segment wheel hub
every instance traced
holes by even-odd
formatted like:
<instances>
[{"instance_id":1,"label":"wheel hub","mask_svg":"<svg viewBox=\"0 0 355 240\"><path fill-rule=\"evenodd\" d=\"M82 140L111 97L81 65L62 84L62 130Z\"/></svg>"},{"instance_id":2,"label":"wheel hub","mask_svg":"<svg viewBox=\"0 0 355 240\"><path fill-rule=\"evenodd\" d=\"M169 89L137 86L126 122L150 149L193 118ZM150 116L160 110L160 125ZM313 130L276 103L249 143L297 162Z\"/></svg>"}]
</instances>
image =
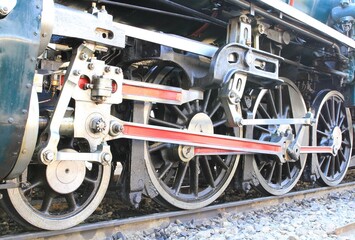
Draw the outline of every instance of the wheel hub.
<instances>
[{"instance_id":1,"label":"wheel hub","mask_svg":"<svg viewBox=\"0 0 355 240\"><path fill-rule=\"evenodd\" d=\"M342 133L341 129L337 126L332 130L331 136L333 149L333 155L335 156L340 148L342 143Z\"/></svg>"},{"instance_id":2,"label":"wheel hub","mask_svg":"<svg viewBox=\"0 0 355 240\"><path fill-rule=\"evenodd\" d=\"M47 182L52 189L57 192L61 194L67 194L72 192L79 188L85 178L86 170L85 162L81 161L56 161L51 164L47 166L46 173Z\"/></svg>"},{"instance_id":3,"label":"wheel hub","mask_svg":"<svg viewBox=\"0 0 355 240\"><path fill-rule=\"evenodd\" d=\"M188 126L188 130L191 132L195 132L213 134L214 132L213 122L212 121L208 115L204 113L196 113L198 114L194 115L190 122ZM185 162L189 162L194 156L194 147L192 146L186 146L180 145L178 148L178 154L181 161Z\"/></svg>"},{"instance_id":4,"label":"wheel hub","mask_svg":"<svg viewBox=\"0 0 355 240\"><path fill-rule=\"evenodd\" d=\"M204 113L197 113L191 120L188 127L188 130L194 132L204 133L213 134L214 132L213 124L212 121L208 115Z\"/></svg>"}]
</instances>

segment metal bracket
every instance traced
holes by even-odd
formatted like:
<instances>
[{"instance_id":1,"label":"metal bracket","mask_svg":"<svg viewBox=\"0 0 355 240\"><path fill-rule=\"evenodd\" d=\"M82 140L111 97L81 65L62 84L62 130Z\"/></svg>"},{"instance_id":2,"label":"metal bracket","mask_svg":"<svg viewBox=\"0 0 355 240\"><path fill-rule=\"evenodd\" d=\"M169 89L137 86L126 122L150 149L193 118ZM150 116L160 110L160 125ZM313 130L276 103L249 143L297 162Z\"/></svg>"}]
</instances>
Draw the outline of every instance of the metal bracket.
<instances>
[{"instance_id":1,"label":"metal bracket","mask_svg":"<svg viewBox=\"0 0 355 240\"><path fill-rule=\"evenodd\" d=\"M0 17L4 17L6 16L13 10L17 3L17 0L1 0L0 3Z\"/></svg>"},{"instance_id":2,"label":"metal bracket","mask_svg":"<svg viewBox=\"0 0 355 240\"><path fill-rule=\"evenodd\" d=\"M110 150L110 146L105 143L104 143L99 146L97 151L90 153L76 153L70 152L58 151L56 158L56 160L61 161L80 161L97 162L101 163L105 165L109 165L111 163L112 159L112 155Z\"/></svg>"},{"instance_id":3,"label":"metal bracket","mask_svg":"<svg viewBox=\"0 0 355 240\"><path fill-rule=\"evenodd\" d=\"M240 126L242 119L240 104L241 99L243 95L247 79L247 75L236 72L232 72L226 76L227 80L227 84L224 85L222 90L220 94L220 97L222 105L225 110L227 117L228 124L231 126Z\"/></svg>"},{"instance_id":4,"label":"metal bracket","mask_svg":"<svg viewBox=\"0 0 355 240\"><path fill-rule=\"evenodd\" d=\"M86 43L81 45L74 53L69 67L66 76L66 80L56 107L53 114L49 124L41 136L41 138L46 140L39 144L38 149L39 159L42 163L47 164L56 159L57 155L57 146L60 139L60 126L66 112L67 108L72 96L76 86L77 86L80 78L80 69L86 68L86 60L81 59L80 56L83 54L91 55L95 50L95 45Z\"/></svg>"}]
</instances>

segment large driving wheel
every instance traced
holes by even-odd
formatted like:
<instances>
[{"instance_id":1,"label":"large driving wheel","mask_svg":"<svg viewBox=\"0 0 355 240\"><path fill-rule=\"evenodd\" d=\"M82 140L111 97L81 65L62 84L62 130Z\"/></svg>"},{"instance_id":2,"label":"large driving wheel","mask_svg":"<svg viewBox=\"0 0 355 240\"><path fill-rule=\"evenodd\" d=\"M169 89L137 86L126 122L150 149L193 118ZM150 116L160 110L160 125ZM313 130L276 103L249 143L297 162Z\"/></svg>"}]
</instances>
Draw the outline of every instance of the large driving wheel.
<instances>
[{"instance_id":1,"label":"large driving wheel","mask_svg":"<svg viewBox=\"0 0 355 240\"><path fill-rule=\"evenodd\" d=\"M111 169L109 165L104 166L98 163L93 163L77 161L58 161L47 166L39 164L30 164L27 169L20 177L15 180L19 187L2 191L3 196L1 203L4 210L18 222L27 228L33 229L38 228L50 230L59 230L69 228L78 224L83 221L92 214L100 203L106 192L109 182ZM75 151L70 149L64 151Z\"/></svg>"},{"instance_id":2,"label":"large driving wheel","mask_svg":"<svg viewBox=\"0 0 355 240\"><path fill-rule=\"evenodd\" d=\"M335 91L324 90L319 93L315 99L312 106L316 113L315 117L316 119L316 124L312 130L312 142L313 146L333 146L333 154L329 154L321 153L312 155L316 158L315 162L319 175L317 181L320 185L331 186L337 185L341 182L345 175L350 162L352 147L352 141L353 137L352 130L352 124L350 112L345 106L344 102L344 98L339 92Z\"/></svg>"},{"instance_id":3,"label":"large driving wheel","mask_svg":"<svg viewBox=\"0 0 355 240\"><path fill-rule=\"evenodd\" d=\"M257 180L252 183L259 191L265 194L272 195L281 195L290 191L297 182L301 175L304 168L307 156L302 153L297 160L284 157L282 162L279 156L262 154L245 155L245 161L252 161L251 168L244 171L252 171L251 175L255 176ZM306 113L306 107L304 101L300 92L294 84L290 80L285 79L283 84L273 89L263 89L259 91L253 91L254 105L250 108L253 111L248 115L252 118L257 119L275 119L298 118L303 118ZM293 134L295 138L299 139L299 145L308 146L308 136L306 128L299 125L281 124L283 125L251 125L246 128L246 137L258 140L277 142L283 137Z\"/></svg>"},{"instance_id":4,"label":"large driving wheel","mask_svg":"<svg viewBox=\"0 0 355 240\"><path fill-rule=\"evenodd\" d=\"M233 177L240 157L235 155L207 156L194 156L191 148L187 146L183 146L169 143L155 142L145 142L145 162L149 177L158 195L154 200L166 206L184 209L193 209L205 206L217 199L223 192ZM225 113L218 98L218 94L217 90L206 90L204 94L204 99L189 102L180 106L165 104L153 104L149 106L149 110L142 117L146 123L153 125L178 129L186 129L186 131L210 133L233 136L240 136L237 128L227 127ZM144 81L157 83L170 86L181 86L183 74L179 69L167 66L159 69L158 73L149 75Z\"/></svg>"}]
</instances>

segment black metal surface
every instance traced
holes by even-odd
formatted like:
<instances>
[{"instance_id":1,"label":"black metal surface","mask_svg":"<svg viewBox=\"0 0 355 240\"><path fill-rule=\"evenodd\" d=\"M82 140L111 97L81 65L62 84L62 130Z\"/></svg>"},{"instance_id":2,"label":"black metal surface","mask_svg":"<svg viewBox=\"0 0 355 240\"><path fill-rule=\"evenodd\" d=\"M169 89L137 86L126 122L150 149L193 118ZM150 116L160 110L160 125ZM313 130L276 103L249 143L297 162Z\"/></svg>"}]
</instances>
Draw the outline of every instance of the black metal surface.
<instances>
[{"instance_id":1,"label":"black metal surface","mask_svg":"<svg viewBox=\"0 0 355 240\"><path fill-rule=\"evenodd\" d=\"M99 0L98 2L100 3L112 5L127 8L144 11L155 13L162 15L164 15L176 17L185 19L190 20L196 21L204 23L211 23L220 26L220 24L215 23L215 21L208 20L203 18L193 17L186 15L166 11L157 9L149 8L136 5L123 3L111 1L103 0Z\"/></svg>"},{"instance_id":2,"label":"black metal surface","mask_svg":"<svg viewBox=\"0 0 355 240\"><path fill-rule=\"evenodd\" d=\"M25 0L19 0L13 11L7 16L0 20L0 122L0 132L2 137L0 139L0 180L7 176L11 171L18 158L27 119L34 74L36 61L40 40L40 27L42 0L29 1Z\"/></svg>"}]
</instances>

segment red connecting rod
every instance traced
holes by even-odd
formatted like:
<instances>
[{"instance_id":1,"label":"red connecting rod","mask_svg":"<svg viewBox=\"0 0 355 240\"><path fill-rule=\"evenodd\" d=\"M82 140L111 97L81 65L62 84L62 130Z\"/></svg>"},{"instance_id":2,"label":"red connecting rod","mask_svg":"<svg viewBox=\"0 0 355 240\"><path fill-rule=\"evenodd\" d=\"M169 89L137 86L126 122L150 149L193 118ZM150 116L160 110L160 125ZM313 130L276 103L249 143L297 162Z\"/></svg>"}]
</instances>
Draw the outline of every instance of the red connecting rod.
<instances>
[{"instance_id":1,"label":"red connecting rod","mask_svg":"<svg viewBox=\"0 0 355 240\"><path fill-rule=\"evenodd\" d=\"M194 146L194 151L195 155L219 155L242 154L254 154L254 153L278 155L283 154L285 150L284 143L282 142L275 143L248 139L237 137L227 136L215 134L207 134L195 132L191 132L163 127L126 122L124 122L121 137L140 140L160 142L167 142L175 144ZM300 146L300 153L332 153L332 146Z\"/></svg>"}]
</instances>

